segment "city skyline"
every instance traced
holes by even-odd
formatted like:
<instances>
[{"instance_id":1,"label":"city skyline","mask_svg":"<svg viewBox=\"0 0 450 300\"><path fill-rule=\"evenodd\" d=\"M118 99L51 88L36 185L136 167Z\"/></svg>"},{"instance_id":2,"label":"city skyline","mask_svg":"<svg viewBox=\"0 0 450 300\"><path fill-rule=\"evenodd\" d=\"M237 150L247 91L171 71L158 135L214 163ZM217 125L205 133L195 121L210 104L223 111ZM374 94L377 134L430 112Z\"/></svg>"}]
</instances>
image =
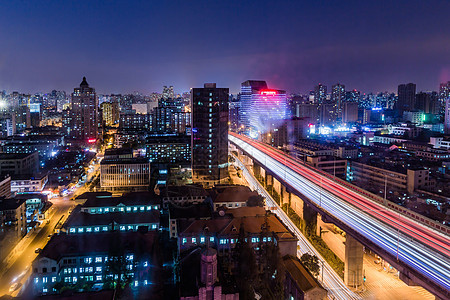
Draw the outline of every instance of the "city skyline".
<instances>
[{"instance_id":1,"label":"city skyline","mask_svg":"<svg viewBox=\"0 0 450 300\"><path fill-rule=\"evenodd\" d=\"M164 85L173 85L180 91L187 91L206 82L216 82L221 86L230 87L230 93L239 92L239 83L249 79L266 80L271 86L293 93L306 93L320 82L329 86L341 81L350 90L357 89L364 92L396 91L399 84L412 82L417 84L417 91L437 90L440 83L450 80L450 30L446 23L445 13L450 7L445 1L422 2L416 1L370 4L354 2L332 3L320 6L315 4L261 1L257 4L241 3L207 3L202 2L140 3L133 6L118 2L107 5L103 1L74 3L2 3L4 15L0 21L3 48L0 57L0 89L30 93L58 90L70 91L74 82L85 76L95 83L98 93L129 93L136 91L146 94L157 91Z\"/></svg>"}]
</instances>

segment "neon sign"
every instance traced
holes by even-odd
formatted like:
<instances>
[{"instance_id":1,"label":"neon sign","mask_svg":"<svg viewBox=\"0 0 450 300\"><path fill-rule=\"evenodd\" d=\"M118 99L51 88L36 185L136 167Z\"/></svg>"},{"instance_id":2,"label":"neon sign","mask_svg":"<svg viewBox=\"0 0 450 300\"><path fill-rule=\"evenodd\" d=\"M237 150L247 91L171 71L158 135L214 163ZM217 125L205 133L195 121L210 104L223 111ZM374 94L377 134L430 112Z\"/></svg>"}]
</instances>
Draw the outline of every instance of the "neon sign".
<instances>
[{"instance_id":1,"label":"neon sign","mask_svg":"<svg viewBox=\"0 0 450 300\"><path fill-rule=\"evenodd\" d=\"M259 92L261 93L259 94L264 95L268 95L272 96L277 94L277 91L275 90L263 90Z\"/></svg>"},{"instance_id":2,"label":"neon sign","mask_svg":"<svg viewBox=\"0 0 450 300\"><path fill-rule=\"evenodd\" d=\"M88 139L88 143L95 143L96 141L96 139Z\"/></svg>"}]
</instances>

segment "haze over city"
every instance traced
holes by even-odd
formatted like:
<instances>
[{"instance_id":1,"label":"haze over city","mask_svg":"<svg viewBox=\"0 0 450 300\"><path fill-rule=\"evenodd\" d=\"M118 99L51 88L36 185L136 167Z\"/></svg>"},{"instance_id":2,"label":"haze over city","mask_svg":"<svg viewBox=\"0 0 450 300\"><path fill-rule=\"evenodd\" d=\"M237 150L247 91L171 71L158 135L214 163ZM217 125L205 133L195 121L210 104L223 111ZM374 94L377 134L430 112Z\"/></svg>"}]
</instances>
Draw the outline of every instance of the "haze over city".
<instances>
[{"instance_id":1,"label":"haze over city","mask_svg":"<svg viewBox=\"0 0 450 300\"><path fill-rule=\"evenodd\" d=\"M330 1L323 3L304 1L133 1L133 6L127 1L1 1L0 36L0 87L5 90L31 93L58 90L71 90L80 77L87 76L100 93L159 92L162 85L174 85L177 92L187 91L207 81L230 87L230 93L239 92L239 83L249 78L267 80L272 86L292 92L307 93L318 82L329 85L342 81L350 89L357 89L363 92L394 92L400 82L416 82L419 90L436 90L440 83L450 79L450 26L448 17L449 1L379 1L371 3L364 1Z\"/></svg>"},{"instance_id":2,"label":"haze over city","mask_svg":"<svg viewBox=\"0 0 450 300\"><path fill-rule=\"evenodd\" d=\"M0 300L24 299L103 300L138 299L167 300L349 300L375 299L450 300L450 1L422 1L207 1L203 0L143 1L68 0L60 1L0 1Z\"/></svg>"}]
</instances>

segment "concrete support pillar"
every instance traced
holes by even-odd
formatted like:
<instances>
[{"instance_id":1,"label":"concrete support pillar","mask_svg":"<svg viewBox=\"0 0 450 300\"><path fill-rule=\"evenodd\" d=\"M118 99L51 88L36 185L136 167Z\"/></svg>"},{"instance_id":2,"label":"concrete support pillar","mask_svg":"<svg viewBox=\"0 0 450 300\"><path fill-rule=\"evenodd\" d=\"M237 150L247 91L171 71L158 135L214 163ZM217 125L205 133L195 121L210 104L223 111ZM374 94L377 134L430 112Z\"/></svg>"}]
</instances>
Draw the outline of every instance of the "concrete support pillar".
<instances>
[{"instance_id":1,"label":"concrete support pillar","mask_svg":"<svg viewBox=\"0 0 450 300\"><path fill-rule=\"evenodd\" d=\"M290 200L291 196L291 193L287 192L287 190L285 186L283 185L281 185L281 203L284 204L289 204L291 199Z\"/></svg>"},{"instance_id":2,"label":"concrete support pillar","mask_svg":"<svg viewBox=\"0 0 450 300\"><path fill-rule=\"evenodd\" d=\"M265 179L266 187L269 186L273 186L273 179L272 175L266 173Z\"/></svg>"},{"instance_id":3,"label":"concrete support pillar","mask_svg":"<svg viewBox=\"0 0 450 300\"><path fill-rule=\"evenodd\" d=\"M261 176L261 166L259 164L255 163L254 163L253 169L254 171L254 175L256 178L260 178Z\"/></svg>"},{"instance_id":4,"label":"concrete support pillar","mask_svg":"<svg viewBox=\"0 0 450 300\"><path fill-rule=\"evenodd\" d=\"M358 288L363 284L363 257L364 253L363 249L363 245L361 244L347 233L346 237L345 248L345 260L344 281L347 286Z\"/></svg>"},{"instance_id":5,"label":"concrete support pillar","mask_svg":"<svg viewBox=\"0 0 450 300\"><path fill-rule=\"evenodd\" d=\"M275 178L273 178L274 193L275 191L281 198L281 183Z\"/></svg>"},{"instance_id":6,"label":"concrete support pillar","mask_svg":"<svg viewBox=\"0 0 450 300\"><path fill-rule=\"evenodd\" d=\"M265 180L266 176L266 172L264 168L262 166L260 169L260 173L263 184L261 184L265 187L266 182Z\"/></svg>"},{"instance_id":7,"label":"concrete support pillar","mask_svg":"<svg viewBox=\"0 0 450 300\"><path fill-rule=\"evenodd\" d=\"M298 216L303 219L303 209L304 203L302 199L296 195L295 194L291 194L291 207Z\"/></svg>"},{"instance_id":8,"label":"concrete support pillar","mask_svg":"<svg viewBox=\"0 0 450 300\"><path fill-rule=\"evenodd\" d=\"M317 222L317 212L310 205L305 202L304 201L303 212L303 218L305 222L306 233L309 234L316 234Z\"/></svg>"}]
</instances>

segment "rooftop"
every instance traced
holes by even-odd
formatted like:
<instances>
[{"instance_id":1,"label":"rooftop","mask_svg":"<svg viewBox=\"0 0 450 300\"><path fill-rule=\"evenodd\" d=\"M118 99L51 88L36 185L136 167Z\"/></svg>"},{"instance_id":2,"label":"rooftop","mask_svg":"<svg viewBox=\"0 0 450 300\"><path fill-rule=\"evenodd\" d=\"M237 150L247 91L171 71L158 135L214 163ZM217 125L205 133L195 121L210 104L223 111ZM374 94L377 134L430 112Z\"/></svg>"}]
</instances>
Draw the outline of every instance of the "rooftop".
<instances>
[{"instance_id":1,"label":"rooftop","mask_svg":"<svg viewBox=\"0 0 450 300\"><path fill-rule=\"evenodd\" d=\"M29 154L25 153L0 153L0 160L9 160L20 159L24 159L38 152L34 152Z\"/></svg>"},{"instance_id":2,"label":"rooftop","mask_svg":"<svg viewBox=\"0 0 450 300\"><path fill-rule=\"evenodd\" d=\"M17 209L19 207L26 201L26 199L2 198L0 198L0 211L13 210Z\"/></svg>"},{"instance_id":3,"label":"rooftop","mask_svg":"<svg viewBox=\"0 0 450 300\"><path fill-rule=\"evenodd\" d=\"M214 203L215 202L245 202L250 199L248 198L259 195L256 191L251 191L249 187L241 185L218 185L208 191Z\"/></svg>"},{"instance_id":4,"label":"rooftop","mask_svg":"<svg viewBox=\"0 0 450 300\"><path fill-rule=\"evenodd\" d=\"M181 207L171 204L169 206L169 214L171 219L190 219L211 218L212 216L212 208L210 204L208 203L202 203L198 204L186 207Z\"/></svg>"},{"instance_id":5,"label":"rooftop","mask_svg":"<svg viewBox=\"0 0 450 300\"><path fill-rule=\"evenodd\" d=\"M207 198L208 194L204 188L200 185L199 185L191 184L193 185L173 186L161 187L160 190L160 195L163 197L203 197Z\"/></svg>"},{"instance_id":6,"label":"rooftop","mask_svg":"<svg viewBox=\"0 0 450 300\"><path fill-rule=\"evenodd\" d=\"M227 236L232 235L238 235L242 225L247 233L260 234L266 219L265 215L247 216L234 217L226 214L224 217L219 217L214 219L202 220L195 220L179 234L187 236L197 235L205 232L205 228L208 228L208 231L215 233L220 236L221 235ZM267 217L268 231L276 234L280 240L296 240L296 237L289 230L275 215L270 213Z\"/></svg>"},{"instance_id":7,"label":"rooftop","mask_svg":"<svg viewBox=\"0 0 450 300\"><path fill-rule=\"evenodd\" d=\"M103 159L100 164L103 165L122 164L149 164L149 160L148 158L138 157L136 158L115 158Z\"/></svg>"},{"instance_id":8,"label":"rooftop","mask_svg":"<svg viewBox=\"0 0 450 300\"><path fill-rule=\"evenodd\" d=\"M113 244L120 245L122 246L125 253L133 253L138 249L145 249L148 253L152 252L154 244L158 236L157 232L150 231L146 233L127 231L129 232L116 232L100 233L96 234L94 239L90 234L79 234L65 235L67 234L54 235L36 259L45 258L49 258L58 261L63 257L74 256L94 255L98 253L106 254L110 253Z\"/></svg>"},{"instance_id":9,"label":"rooftop","mask_svg":"<svg viewBox=\"0 0 450 300\"><path fill-rule=\"evenodd\" d=\"M66 222L64 227L78 226L101 225L108 225L114 223L121 224L125 224L158 223L160 214L158 210L153 210L134 213L130 213L116 212L100 214L92 214L85 212L81 212L79 207L76 207Z\"/></svg>"},{"instance_id":10,"label":"rooftop","mask_svg":"<svg viewBox=\"0 0 450 300\"><path fill-rule=\"evenodd\" d=\"M298 258L287 255L283 257L283 263L287 271L300 289L305 292L314 288L321 287L317 281L314 278L305 268L300 262Z\"/></svg>"},{"instance_id":11,"label":"rooftop","mask_svg":"<svg viewBox=\"0 0 450 300\"><path fill-rule=\"evenodd\" d=\"M87 200L82 207L94 207L117 206L120 204L127 206L140 205L147 205L160 204L160 200L159 196L151 192L130 192L123 195L119 197L112 197L110 192L109 195L91 195L85 196ZM91 193L94 194L100 194L98 193ZM78 197L79 199L82 195Z\"/></svg>"}]
</instances>

